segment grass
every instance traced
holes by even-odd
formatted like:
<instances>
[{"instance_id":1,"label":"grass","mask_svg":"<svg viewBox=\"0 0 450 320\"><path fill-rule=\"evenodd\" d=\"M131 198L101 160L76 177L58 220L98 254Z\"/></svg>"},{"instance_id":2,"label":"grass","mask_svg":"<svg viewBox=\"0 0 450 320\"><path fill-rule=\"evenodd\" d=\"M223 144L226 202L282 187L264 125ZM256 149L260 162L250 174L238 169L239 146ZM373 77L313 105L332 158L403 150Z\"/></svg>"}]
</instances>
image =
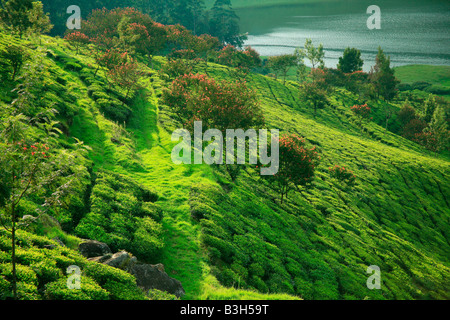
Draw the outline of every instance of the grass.
<instances>
[{"instance_id":1,"label":"grass","mask_svg":"<svg viewBox=\"0 0 450 320\"><path fill-rule=\"evenodd\" d=\"M443 66L421 65L408 65L408 66L395 67L395 74L398 79L403 83L408 83L410 84L419 81L423 81L444 86L446 87L450 87L450 66Z\"/></svg>"}]
</instances>

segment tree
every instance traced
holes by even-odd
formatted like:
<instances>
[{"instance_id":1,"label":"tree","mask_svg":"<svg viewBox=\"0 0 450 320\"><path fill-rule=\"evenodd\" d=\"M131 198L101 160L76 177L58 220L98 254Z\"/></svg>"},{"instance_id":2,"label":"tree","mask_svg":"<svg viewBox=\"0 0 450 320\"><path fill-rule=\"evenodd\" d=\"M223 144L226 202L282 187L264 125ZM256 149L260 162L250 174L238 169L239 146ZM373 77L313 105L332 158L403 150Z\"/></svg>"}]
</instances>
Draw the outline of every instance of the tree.
<instances>
[{"instance_id":1,"label":"tree","mask_svg":"<svg viewBox=\"0 0 450 320\"><path fill-rule=\"evenodd\" d=\"M22 68L23 64L28 60L30 56L22 46L14 45L7 45L4 50L0 52L0 60L4 60L8 66L12 69L11 81L15 81L16 77L19 73Z\"/></svg>"},{"instance_id":2,"label":"tree","mask_svg":"<svg viewBox=\"0 0 450 320\"><path fill-rule=\"evenodd\" d=\"M369 75L369 79L373 84L378 95L382 97L385 101L384 105L385 121L385 125L386 131L388 128L388 123L393 114L394 110L393 110L388 102L392 100L396 96L397 92L396 88L399 81L395 77L394 73L395 73L394 69L390 67L390 57L386 57L381 47L379 47L375 65L372 69Z\"/></svg>"},{"instance_id":3,"label":"tree","mask_svg":"<svg viewBox=\"0 0 450 320\"><path fill-rule=\"evenodd\" d=\"M355 48L353 48L347 47L344 51L343 55L344 56L339 58L339 62L337 66L338 70L339 70L345 73L351 73L357 71L361 71L364 63L362 59L361 58L361 52Z\"/></svg>"},{"instance_id":4,"label":"tree","mask_svg":"<svg viewBox=\"0 0 450 320\"><path fill-rule=\"evenodd\" d=\"M304 59L305 59L305 51L297 48L294 53L296 57L297 61L296 60L297 67L296 74L297 80L301 83L305 81L306 81L308 73L307 70Z\"/></svg>"},{"instance_id":5,"label":"tree","mask_svg":"<svg viewBox=\"0 0 450 320\"><path fill-rule=\"evenodd\" d=\"M317 114L317 110L323 108L328 105L327 92L321 85L321 82L317 81L308 83L304 83L300 85L300 93L303 97L305 101L307 101L312 104L314 113L314 118Z\"/></svg>"},{"instance_id":6,"label":"tree","mask_svg":"<svg viewBox=\"0 0 450 320\"><path fill-rule=\"evenodd\" d=\"M398 113L398 118L402 125L404 127L414 119L416 118L416 111L410 104L408 100L406 100L404 104Z\"/></svg>"},{"instance_id":7,"label":"tree","mask_svg":"<svg viewBox=\"0 0 450 320\"><path fill-rule=\"evenodd\" d=\"M0 9L0 20L5 27L11 30L16 33L22 38L22 37L32 25L32 23L30 20L30 15L29 13L33 8L32 0L2 0L2 5L3 9Z\"/></svg>"},{"instance_id":8,"label":"tree","mask_svg":"<svg viewBox=\"0 0 450 320\"><path fill-rule=\"evenodd\" d=\"M279 171L274 175L263 176L276 188L280 195L282 204L285 197L287 198L289 192L295 190L299 190L299 186L305 186L310 184L314 176L316 167L319 163L320 157L316 151L316 147L308 148L306 146L305 139L293 134L284 135L279 138Z\"/></svg>"},{"instance_id":9,"label":"tree","mask_svg":"<svg viewBox=\"0 0 450 320\"><path fill-rule=\"evenodd\" d=\"M246 129L256 126L260 126L264 122L261 110L257 98L256 93L248 89L245 83L238 82L218 81L201 74L187 74L176 78L168 89L164 91L162 99L163 103L169 106L177 114L179 119L186 127L191 129L194 121L203 120L203 129L218 129L224 133L228 129Z\"/></svg>"},{"instance_id":10,"label":"tree","mask_svg":"<svg viewBox=\"0 0 450 320\"><path fill-rule=\"evenodd\" d=\"M203 0L178 0L174 1L173 8L170 14L172 20L177 22L186 27L187 29L192 30L193 34L196 35L200 32L205 29L204 13L205 5Z\"/></svg>"},{"instance_id":11,"label":"tree","mask_svg":"<svg viewBox=\"0 0 450 320\"><path fill-rule=\"evenodd\" d=\"M83 33L76 31L77 32L73 32L66 35L65 38L75 49L76 50L76 54L79 54L79 49L84 46L88 44L90 41L89 37Z\"/></svg>"},{"instance_id":12,"label":"tree","mask_svg":"<svg viewBox=\"0 0 450 320\"><path fill-rule=\"evenodd\" d=\"M34 201L41 201L42 214L51 207L63 202L65 197L70 197L70 190L72 183L79 179L82 171L77 160L84 157L86 149L78 148L81 144L76 145L73 152L63 151L58 154L54 150L54 142L61 131L56 128L57 123L52 121L35 124L41 132L46 133L44 137L38 138L29 124L35 121L19 112L24 108L20 105L28 103L27 89L18 90L19 97L3 110L0 125L0 223L6 231L11 234L12 286L13 298L17 300L16 243L16 231L20 212L19 207L21 201L32 194Z\"/></svg>"},{"instance_id":13,"label":"tree","mask_svg":"<svg viewBox=\"0 0 450 320\"><path fill-rule=\"evenodd\" d=\"M450 138L450 134L448 126L448 122L446 114L446 111L442 105L438 105L434 113L430 123L428 127L423 132L428 133L433 137L433 142L426 144L428 148L436 153L436 154L444 150L448 149L449 145Z\"/></svg>"},{"instance_id":14,"label":"tree","mask_svg":"<svg viewBox=\"0 0 450 320\"><path fill-rule=\"evenodd\" d=\"M217 81L204 75L198 74L186 74L174 80L171 86L163 92L162 102L171 108L185 128L193 132L195 121L201 121L203 130L218 129L224 137L227 129L244 130L261 127L264 123L264 119L259 104L256 93L248 88L244 82L239 82ZM225 167L232 180L235 180L239 173L242 166L238 164L230 164L226 163ZM222 146L222 152L226 154L231 151Z\"/></svg>"},{"instance_id":15,"label":"tree","mask_svg":"<svg viewBox=\"0 0 450 320\"><path fill-rule=\"evenodd\" d=\"M291 68L297 65L297 59L296 55L293 55L288 54L284 55L274 56L268 58L267 66L274 71L276 75L281 74L283 77L283 81L285 84L287 74Z\"/></svg>"},{"instance_id":16,"label":"tree","mask_svg":"<svg viewBox=\"0 0 450 320\"><path fill-rule=\"evenodd\" d=\"M218 38L222 43L226 44L230 44L237 47L241 48L246 38L247 37L240 34L239 19L232 7L231 0L216 0L212 8L209 13L210 20L209 21L209 34Z\"/></svg>"},{"instance_id":17,"label":"tree","mask_svg":"<svg viewBox=\"0 0 450 320\"><path fill-rule=\"evenodd\" d=\"M379 47L375 65L372 69L369 77L372 83L374 83L376 89L379 95L386 101L391 101L395 97L397 92L396 87L399 82L395 77L395 73L394 69L390 67L390 57L386 57L381 47Z\"/></svg>"},{"instance_id":18,"label":"tree","mask_svg":"<svg viewBox=\"0 0 450 320\"><path fill-rule=\"evenodd\" d=\"M103 53L98 53L95 57L95 59L98 65L98 67L95 72L94 76L95 76L100 68L101 67L106 68L107 72L108 71L112 70L115 66L124 64L127 61L128 57L127 53L113 48L114 49L110 49Z\"/></svg>"},{"instance_id":19,"label":"tree","mask_svg":"<svg viewBox=\"0 0 450 320\"><path fill-rule=\"evenodd\" d=\"M41 1L36 1L32 3L32 8L29 12L29 18L31 25L29 31L33 34L44 34L48 33L52 30L53 26L50 21L49 15L44 13L43 5Z\"/></svg>"},{"instance_id":20,"label":"tree","mask_svg":"<svg viewBox=\"0 0 450 320\"><path fill-rule=\"evenodd\" d=\"M138 64L132 59L122 64L116 65L108 72L113 82L118 86L126 90L126 94L125 99L127 99L130 93L133 89L137 87L139 81L142 75L142 74L139 70Z\"/></svg>"},{"instance_id":21,"label":"tree","mask_svg":"<svg viewBox=\"0 0 450 320\"><path fill-rule=\"evenodd\" d=\"M351 110L356 117L358 118L359 126L362 126L362 122L365 121L370 120L371 118L371 108L366 104L362 105L354 105L352 108L351 106Z\"/></svg>"},{"instance_id":22,"label":"tree","mask_svg":"<svg viewBox=\"0 0 450 320\"><path fill-rule=\"evenodd\" d=\"M311 39L306 39L304 47L304 49L301 49L297 48L296 51L296 56L301 57L307 58L310 62L312 66L313 70L317 66L322 69L325 65L323 60L325 55L323 45L321 44L316 48L313 44Z\"/></svg>"}]
</instances>

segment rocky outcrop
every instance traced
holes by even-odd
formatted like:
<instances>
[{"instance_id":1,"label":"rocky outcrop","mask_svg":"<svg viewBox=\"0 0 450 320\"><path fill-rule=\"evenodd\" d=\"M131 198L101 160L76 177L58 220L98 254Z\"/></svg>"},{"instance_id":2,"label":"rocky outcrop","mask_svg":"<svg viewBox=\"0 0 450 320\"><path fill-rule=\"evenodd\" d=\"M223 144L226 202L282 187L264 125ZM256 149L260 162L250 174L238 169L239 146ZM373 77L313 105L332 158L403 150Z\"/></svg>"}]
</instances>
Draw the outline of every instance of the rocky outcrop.
<instances>
[{"instance_id":1,"label":"rocky outcrop","mask_svg":"<svg viewBox=\"0 0 450 320\"><path fill-rule=\"evenodd\" d=\"M79 245L78 249L81 254L82 255L87 258L90 258L102 256L109 254L112 254L112 252L107 244L97 241L93 240L89 240L84 242L83 242Z\"/></svg>"},{"instance_id":2,"label":"rocky outcrop","mask_svg":"<svg viewBox=\"0 0 450 320\"><path fill-rule=\"evenodd\" d=\"M121 251L113 254L108 246L104 243L91 240L79 244L79 252L90 260L124 270L133 275L136 279L137 286L141 287L146 292L153 289L164 291L179 297L183 296L185 292L180 281L170 277L165 271L164 265L160 264L153 265L140 262L131 254L125 251Z\"/></svg>"},{"instance_id":3,"label":"rocky outcrop","mask_svg":"<svg viewBox=\"0 0 450 320\"><path fill-rule=\"evenodd\" d=\"M168 276L163 267L162 264L154 265L139 263L132 266L129 272L135 276L137 281L137 285L145 290L146 292L151 289L156 289L161 291L165 291L178 297L184 296L185 292L182 286L181 282Z\"/></svg>"}]
</instances>

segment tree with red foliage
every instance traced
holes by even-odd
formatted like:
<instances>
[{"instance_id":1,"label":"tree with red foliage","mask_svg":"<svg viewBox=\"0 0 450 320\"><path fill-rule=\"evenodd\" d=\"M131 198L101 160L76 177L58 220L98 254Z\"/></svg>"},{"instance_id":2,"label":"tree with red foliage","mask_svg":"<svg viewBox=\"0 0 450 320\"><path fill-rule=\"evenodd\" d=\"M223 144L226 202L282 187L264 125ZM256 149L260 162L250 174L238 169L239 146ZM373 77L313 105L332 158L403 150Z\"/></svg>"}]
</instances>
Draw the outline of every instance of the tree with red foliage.
<instances>
[{"instance_id":1,"label":"tree with red foliage","mask_svg":"<svg viewBox=\"0 0 450 320\"><path fill-rule=\"evenodd\" d=\"M108 49L106 52L102 53L98 53L95 57L98 67L96 71L94 76L96 75L100 67L104 67L105 68L109 71L113 69L116 66L124 64L128 59L128 56L126 52L121 52L120 50L116 49Z\"/></svg>"},{"instance_id":2,"label":"tree with red foliage","mask_svg":"<svg viewBox=\"0 0 450 320\"><path fill-rule=\"evenodd\" d=\"M358 118L358 122L359 126L362 126L362 122L365 121L371 120L371 108L366 104L362 105L355 105L351 107L351 110L356 117Z\"/></svg>"},{"instance_id":3,"label":"tree with red foliage","mask_svg":"<svg viewBox=\"0 0 450 320\"><path fill-rule=\"evenodd\" d=\"M354 173L350 170L349 170L342 166L336 165L334 167L330 167L329 169L330 175L334 178L340 183L350 187L353 186L356 182L356 177Z\"/></svg>"},{"instance_id":4,"label":"tree with red foliage","mask_svg":"<svg viewBox=\"0 0 450 320\"><path fill-rule=\"evenodd\" d=\"M194 121L203 121L203 127L205 130L209 128L218 129L224 133L226 129L247 129L256 126L261 126L264 121L257 97L255 92L250 90L245 83L237 82L229 82L225 81L219 82L202 74L187 74L176 78L168 89L164 91L162 99L164 103L170 107L187 128L191 129Z\"/></svg>"},{"instance_id":5,"label":"tree with red foliage","mask_svg":"<svg viewBox=\"0 0 450 320\"><path fill-rule=\"evenodd\" d=\"M127 99L131 90L137 87L139 81L142 75L143 74L139 71L139 67L135 60L131 58L127 62L120 64L116 65L108 72L111 77L113 82L118 86L126 90L126 94L125 99Z\"/></svg>"},{"instance_id":6,"label":"tree with red foliage","mask_svg":"<svg viewBox=\"0 0 450 320\"><path fill-rule=\"evenodd\" d=\"M90 38L86 35L83 33L76 31L77 32L73 32L66 35L65 38L76 50L76 54L80 53L79 52L80 47L87 45L90 41Z\"/></svg>"},{"instance_id":7,"label":"tree with red foliage","mask_svg":"<svg viewBox=\"0 0 450 320\"><path fill-rule=\"evenodd\" d=\"M299 186L306 186L311 183L315 173L315 170L320 160L316 147L308 148L306 146L305 139L293 134L287 134L289 135L284 135L279 138L279 171L274 175L264 176L275 188L281 196L281 203L283 203L284 198L287 197L289 192L295 190L299 191Z\"/></svg>"}]
</instances>

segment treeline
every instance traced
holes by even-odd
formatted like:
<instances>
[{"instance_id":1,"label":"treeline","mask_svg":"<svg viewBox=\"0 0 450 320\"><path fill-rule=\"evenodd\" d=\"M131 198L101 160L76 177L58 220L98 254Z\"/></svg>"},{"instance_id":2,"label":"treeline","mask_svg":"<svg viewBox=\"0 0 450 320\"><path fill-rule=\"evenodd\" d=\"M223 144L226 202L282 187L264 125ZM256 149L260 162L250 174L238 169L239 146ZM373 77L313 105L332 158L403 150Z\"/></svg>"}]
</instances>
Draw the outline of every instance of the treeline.
<instances>
[{"instance_id":1,"label":"treeline","mask_svg":"<svg viewBox=\"0 0 450 320\"><path fill-rule=\"evenodd\" d=\"M43 0L44 8L46 12L50 14L50 19L55 26L51 35L63 35L67 31L66 22L70 15L66 11L69 6L76 5L80 7L82 18L86 19L94 9L110 9L132 7L137 9L142 12L151 16L157 22L167 25L180 24L197 35L204 34L209 34L220 39L221 42L238 46L242 46L245 37L240 34L239 23L239 19L232 7L230 0L217 0L212 8L206 8L204 0L104 0L99 0L95 1L87 0L80 0L76 1L68 0Z\"/></svg>"}]
</instances>

